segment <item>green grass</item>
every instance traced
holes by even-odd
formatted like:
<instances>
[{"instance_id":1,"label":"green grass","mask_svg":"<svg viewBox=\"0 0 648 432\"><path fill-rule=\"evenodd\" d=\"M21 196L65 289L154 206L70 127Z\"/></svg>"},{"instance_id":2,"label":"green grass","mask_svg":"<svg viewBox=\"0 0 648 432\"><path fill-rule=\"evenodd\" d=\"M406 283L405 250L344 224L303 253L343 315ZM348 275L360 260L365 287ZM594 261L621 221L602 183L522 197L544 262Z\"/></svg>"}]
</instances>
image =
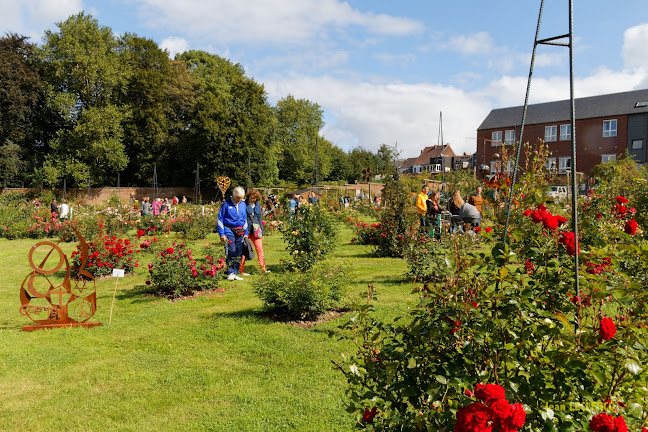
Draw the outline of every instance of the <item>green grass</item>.
<instances>
[{"instance_id":1,"label":"green grass","mask_svg":"<svg viewBox=\"0 0 648 432\"><path fill-rule=\"evenodd\" d=\"M253 275L241 282L220 282L227 292L174 302L144 295L147 258L138 269L137 276L120 279L112 324L107 326L115 279L97 280L97 312L92 320L104 323L101 327L22 332L21 327L32 322L19 313L19 291L22 280L31 272L26 255L35 240L0 240L0 369L0 430L21 431L294 431L348 431L353 429L356 418L345 411L345 380L341 373L332 367L331 361L355 352L349 340L341 340L338 326L347 320L348 315L307 329L272 321L260 314L262 307L249 282L262 276ZM418 302L418 296L410 294L411 284L402 282L406 266L403 260L371 257L368 247L349 244L353 232L343 227L335 258L349 260L353 269L349 275L348 297L355 297L373 282L378 292L377 315L385 318L397 316ZM265 250L269 269L279 272L279 259L287 256L281 237L276 235L264 238ZM194 242L194 250L218 239L213 234L205 241ZM257 262L251 262L245 270L258 270ZM69 253L74 244L67 244L62 248Z\"/></svg>"}]
</instances>

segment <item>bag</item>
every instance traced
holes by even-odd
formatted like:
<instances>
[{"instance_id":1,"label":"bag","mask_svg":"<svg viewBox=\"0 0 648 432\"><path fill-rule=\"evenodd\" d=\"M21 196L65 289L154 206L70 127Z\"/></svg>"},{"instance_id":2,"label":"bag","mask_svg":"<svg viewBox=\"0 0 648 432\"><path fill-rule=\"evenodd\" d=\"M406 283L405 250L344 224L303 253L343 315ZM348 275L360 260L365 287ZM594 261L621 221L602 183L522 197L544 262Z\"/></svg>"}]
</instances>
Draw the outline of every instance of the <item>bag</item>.
<instances>
[{"instance_id":1,"label":"bag","mask_svg":"<svg viewBox=\"0 0 648 432\"><path fill-rule=\"evenodd\" d=\"M243 248L243 256L244 256L246 260L252 260L256 257L255 256L254 250L249 238L245 237L244 236L242 244Z\"/></svg>"},{"instance_id":2,"label":"bag","mask_svg":"<svg viewBox=\"0 0 648 432\"><path fill-rule=\"evenodd\" d=\"M257 224L253 224L253 227L252 232L256 238L262 238L262 232L261 225Z\"/></svg>"},{"instance_id":3,"label":"bag","mask_svg":"<svg viewBox=\"0 0 648 432\"><path fill-rule=\"evenodd\" d=\"M242 227L234 227L229 229L235 234L233 235L240 236L245 234L245 229Z\"/></svg>"}]
</instances>

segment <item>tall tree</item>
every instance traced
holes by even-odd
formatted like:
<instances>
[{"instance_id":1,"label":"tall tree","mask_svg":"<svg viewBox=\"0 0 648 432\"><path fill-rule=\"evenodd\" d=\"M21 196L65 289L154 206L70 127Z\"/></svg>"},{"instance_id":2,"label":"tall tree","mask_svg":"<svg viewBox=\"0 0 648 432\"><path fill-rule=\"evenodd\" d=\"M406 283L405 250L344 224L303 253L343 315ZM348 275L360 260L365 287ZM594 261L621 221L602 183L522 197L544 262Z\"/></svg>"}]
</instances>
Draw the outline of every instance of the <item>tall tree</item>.
<instances>
[{"instance_id":1,"label":"tall tree","mask_svg":"<svg viewBox=\"0 0 648 432\"><path fill-rule=\"evenodd\" d=\"M11 186L14 179L16 179L26 164L21 155L21 148L10 140L6 140L5 144L0 147L0 182L3 187Z\"/></svg>"},{"instance_id":2,"label":"tall tree","mask_svg":"<svg viewBox=\"0 0 648 432\"><path fill-rule=\"evenodd\" d=\"M65 127L61 128L52 143L52 152L45 161L46 181L52 185L59 185L63 177L71 178L78 184L83 184L91 178L94 184L107 182L126 166L128 160L123 142L123 132L122 123L129 114L117 105L117 92L128 78L128 69L124 67L118 52L118 44L109 27L99 25L96 19L82 12L69 18L65 21L57 24L58 32L46 31L40 54L48 66L46 77L51 87L49 102L60 114L65 121Z\"/></svg>"},{"instance_id":3,"label":"tall tree","mask_svg":"<svg viewBox=\"0 0 648 432\"><path fill-rule=\"evenodd\" d=\"M248 174L250 172L253 184L274 179L277 171L274 164L273 116L263 86L245 76L243 68L240 64L234 64L218 56L201 51L189 51L179 55L178 59L184 61L192 75L197 81L197 100L190 119L191 126L187 138L182 142L181 163L186 166L195 166L196 161L201 163L207 184L215 185L217 177L224 175L230 177L235 184L246 186L248 182Z\"/></svg>"},{"instance_id":4,"label":"tall tree","mask_svg":"<svg viewBox=\"0 0 648 432\"><path fill-rule=\"evenodd\" d=\"M278 121L277 137L282 149L280 164L280 178L301 184L313 183L315 171L315 141L319 131L324 125L323 118L323 112L318 104L305 99L296 99L291 94L277 102L276 110Z\"/></svg>"}]
</instances>

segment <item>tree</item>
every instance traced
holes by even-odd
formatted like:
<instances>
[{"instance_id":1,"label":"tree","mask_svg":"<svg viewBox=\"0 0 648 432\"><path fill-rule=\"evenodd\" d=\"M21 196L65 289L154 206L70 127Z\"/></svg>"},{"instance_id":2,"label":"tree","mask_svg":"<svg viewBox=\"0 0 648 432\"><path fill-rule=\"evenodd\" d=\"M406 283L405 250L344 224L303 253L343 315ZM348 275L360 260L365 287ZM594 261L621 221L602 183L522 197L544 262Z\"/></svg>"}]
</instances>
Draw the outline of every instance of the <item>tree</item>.
<instances>
[{"instance_id":1,"label":"tree","mask_svg":"<svg viewBox=\"0 0 648 432\"><path fill-rule=\"evenodd\" d=\"M119 55L117 42L109 27L100 26L95 18L82 12L58 24L59 32L46 31L40 56L47 63L46 78L50 85L49 103L61 116L65 123L51 143L52 152L45 160L46 181L51 185L58 185L63 177L72 177L77 184L83 184L92 178L95 183L104 183L125 167L128 161L123 140L122 123L129 115L117 105L117 94L128 77L128 70L124 66Z\"/></svg>"},{"instance_id":2,"label":"tree","mask_svg":"<svg viewBox=\"0 0 648 432\"><path fill-rule=\"evenodd\" d=\"M5 144L0 147L0 180L5 188L11 184L12 180L16 178L25 166L25 163L21 156L21 148L10 140L6 140Z\"/></svg>"},{"instance_id":3,"label":"tree","mask_svg":"<svg viewBox=\"0 0 648 432\"><path fill-rule=\"evenodd\" d=\"M351 176L348 181L362 180L362 171L368 168L373 172L376 172L376 160L375 155L370 151L356 146L349 154L349 159L351 167Z\"/></svg>"},{"instance_id":4,"label":"tree","mask_svg":"<svg viewBox=\"0 0 648 432\"><path fill-rule=\"evenodd\" d=\"M280 160L280 178L294 182L301 185L313 182L315 178L315 141L319 131L324 125L322 118L323 112L318 104L304 99L295 99L292 95L278 101L276 109L278 121L277 138L282 150ZM323 153L319 152L320 160Z\"/></svg>"}]
</instances>

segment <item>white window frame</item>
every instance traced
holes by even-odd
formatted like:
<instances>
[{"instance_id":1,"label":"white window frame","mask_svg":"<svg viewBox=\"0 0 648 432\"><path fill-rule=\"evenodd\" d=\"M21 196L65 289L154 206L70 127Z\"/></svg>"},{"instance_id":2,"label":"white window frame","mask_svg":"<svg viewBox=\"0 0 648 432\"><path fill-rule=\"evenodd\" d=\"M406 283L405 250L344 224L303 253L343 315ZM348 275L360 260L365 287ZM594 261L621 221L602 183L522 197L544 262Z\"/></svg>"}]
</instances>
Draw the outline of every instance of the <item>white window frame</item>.
<instances>
[{"instance_id":1,"label":"white window frame","mask_svg":"<svg viewBox=\"0 0 648 432\"><path fill-rule=\"evenodd\" d=\"M506 171L504 172L509 173L513 173L515 162L514 160L510 160L507 162Z\"/></svg>"},{"instance_id":2,"label":"white window frame","mask_svg":"<svg viewBox=\"0 0 648 432\"><path fill-rule=\"evenodd\" d=\"M557 164L557 158L555 157L549 157L547 160L547 170L550 172L557 172L558 167Z\"/></svg>"},{"instance_id":3,"label":"white window frame","mask_svg":"<svg viewBox=\"0 0 648 432\"><path fill-rule=\"evenodd\" d=\"M601 155L602 159L602 163L608 163L606 162L616 161L616 154L603 154Z\"/></svg>"},{"instance_id":4,"label":"white window frame","mask_svg":"<svg viewBox=\"0 0 648 432\"><path fill-rule=\"evenodd\" d=\"M637 139L639 140L632 140L631 146L631 150L641 150L644 148L643 143L644 143L642 139Z\"/></svg>"},{"instance_id":5,"label":"white window frame","mask_svg":"<svg viewBox=\"0 0 648 432\"><path fill-rule=\"evenodd\" d=\"M558 173L561 174L565 174L567 173L567 169L570 169L571 159L571 157L567 156L569 157L559 157L558 160Z\"/></svg>"},{"instance_id":6,"label":"white window frame","mask_svg":"<svg viewBox=\"0 0 648 432\"><path fill-rule=\"evenodd\" d=\"M508 145L512 145L514 144L516 140L515 135L516 135L516 131L514 130L506 130L505 133L505 144Z\"/></svg>"},{"instance_id":7,"label":"white window frame","mask_svg":"<svg viewBox=\"0 0 648 432\"><path fill-rule=\"evenodd\" d=\"M494 131L496 132L491 132L491 147L496 147L502 145L502 131Z\"/></svg>"},{"instance_id":8,"label":"white window frame","mask_svg":"<svg viewBox=\"0 0 648 432\"><path fill-rule=\"evenodd\" d=\"M564 141L571 140L571 124L562 124L564 125L560 125L560 136L559 141Z\"/></svg>"},{"instance_id":9,"label":"white window frame","mask_svg":"<svg viewBox=\"0 0 648 432\"><path fill-rule=\"evenodd\" d=\"M617 119L611 119L609 120L604 120L603 123L603 137L616 137L617 135Z\"/></svg>"},{"instance_id":10,"label":"white window frame","mask_svg":"<svg viewBox=\"0 0 648 432\"><path fill-rule=\"evenodd\" d=\"M547 142L553 142L557 141L557 125L554 125L550 126L545 126L545 137L544 141Z\"/></svg>"},{"instance_id":11,"label":"white window frame","mask_svg":"<svg viewBox=\"0 0 648 432\"><path fill-rule=\"evenodd\" d=\"M492 173L496 173L501 171L501 162L500 160L496 160L494 161L490 161L490 172Z\"/></svg>"}]
</instances>

